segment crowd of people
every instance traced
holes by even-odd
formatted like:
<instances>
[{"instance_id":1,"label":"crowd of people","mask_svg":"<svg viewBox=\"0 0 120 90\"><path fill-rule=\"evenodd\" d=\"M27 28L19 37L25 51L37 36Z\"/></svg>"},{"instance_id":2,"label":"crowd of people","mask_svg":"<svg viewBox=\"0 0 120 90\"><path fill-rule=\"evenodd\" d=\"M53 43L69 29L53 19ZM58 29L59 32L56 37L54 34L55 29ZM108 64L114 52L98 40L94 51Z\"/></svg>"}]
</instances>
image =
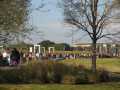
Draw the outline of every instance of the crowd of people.
<instances>
[{"instance_id":1,"label":"crowd of people","mask_svg":"<svg viewBox=\"0 0 120 90\"><path fill-rule=\"evenodd\" d=\"M76 53L78 54L74 53L64 53L64 50L63 53L49 53L45 55L43 56L45 56L49 59L53 60L54 59L79 59L83 57L86 58L91 57L91 54L84 54Z\"/></svg>"},{"instance_id":2,"label":"crowd of people","mask_svg":"<svg viewBox=\"0 0 120 90\"><path fill-rule=\"evenodd\" d=\"M8 65L12 66L10 65L14 66L12 65L17 65L19 64L28 62L32 60L57 60L72 59L78 59L82 57L89 57L92 55L87 54L73 53L63 53L65 52L59 53L46 53L48 52L44 53L39 53L35 52L37 53L26 51L28 52L23 52L23 50L18 50L15 48L10 49L12 48L7 48L3 50L0 54L0 65L3 64Z\"/></svg>"}]
</instances>

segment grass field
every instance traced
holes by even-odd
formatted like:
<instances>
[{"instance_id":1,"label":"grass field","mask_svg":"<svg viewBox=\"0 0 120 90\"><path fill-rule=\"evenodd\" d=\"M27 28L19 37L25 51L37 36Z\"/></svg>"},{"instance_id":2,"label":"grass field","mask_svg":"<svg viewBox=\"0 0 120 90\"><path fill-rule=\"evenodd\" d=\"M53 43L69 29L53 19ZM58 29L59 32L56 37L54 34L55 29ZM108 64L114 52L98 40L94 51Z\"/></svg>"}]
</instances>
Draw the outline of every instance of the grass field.
<instances>
[{"instance_id":1,"label":"grass field","mask_svg":"<svg viewBox=\"0 0 120 90\"><path fill-rule=\"evenodd\" d=\"M108 71L113 72L119 72L120 74L120 58L105 58L103 59L97 59L97 67L98 69L101 68L107 69ZM73 65L82 65L89 69L90 69L91 65L91 60L89 59L78 59L76 60L65 60L61 62L63 63Z\"/></svg>"},{"instance_id":2,"label":"grass field","mask_svg":"<svg viewBox=\"0 0 120 90\"><path fill-rule=\"evenodd\" d=\"M0 85L0 90L120 90L120 83L109 83L105 84L101 84L87 85L59 85L53 84L55 85L51 84L53 85Z\"/></svg>"},{"instance_id":3,"label":"grass field","mask_svg":"<svg viewBox=\"0 0 120 90\"><path fill-rule=\"evenodd\" d=\"M59 84L61 85L56 84L42 85L35 84L23 85L14 85L4 84L0 85L0 90L120 90L120 82L109 82L111 83L106 83L94 84L78 85L63 85ZM97 68L104 68L112 72L115 72L120 73L120 59L118 58L114 58L110 59L98 59L97 62ZM59 61L62 63L74 65L83 65L88 68L90 68L91 62L89 59L83 59L79 60L69 60Z\"/></svg>"}]
</instances>

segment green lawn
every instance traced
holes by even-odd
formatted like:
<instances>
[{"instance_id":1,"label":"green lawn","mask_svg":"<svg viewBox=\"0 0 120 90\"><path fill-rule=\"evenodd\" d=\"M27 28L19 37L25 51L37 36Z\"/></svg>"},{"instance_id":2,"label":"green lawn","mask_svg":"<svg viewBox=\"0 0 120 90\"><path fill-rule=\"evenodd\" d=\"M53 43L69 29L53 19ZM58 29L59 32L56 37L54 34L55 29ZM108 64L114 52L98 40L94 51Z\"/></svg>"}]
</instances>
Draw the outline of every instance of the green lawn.
<instances>
[{"instance_id":1,"label":"green lawn","mask_svg":"<svg viewBox=\"0 0 120 90\"><path fill-rule=\"evenodd\" d=\"M115 72L120 72L120 58L106 58L102 59L97 59L97 67L98 69L101 68L107 69L108 71ZM91 65L91 60L89 59L79 59L75 60L65 60L61 62L64 63L72 65L82 65L90 69Z\"/></svg>"},{"instance_id":2,"label":"green lawn","mask_svg":"<svg viewBox=\"0 0 120 90\"><path fill-rule=\"evenodd\" d=\"M49 85L33 85L35 84L31 85L0 85L0 90L120 90L120 83L108 83L106 84L101 84L87 85L55 85L57 84Z\"/></svg>"}]
</instances>

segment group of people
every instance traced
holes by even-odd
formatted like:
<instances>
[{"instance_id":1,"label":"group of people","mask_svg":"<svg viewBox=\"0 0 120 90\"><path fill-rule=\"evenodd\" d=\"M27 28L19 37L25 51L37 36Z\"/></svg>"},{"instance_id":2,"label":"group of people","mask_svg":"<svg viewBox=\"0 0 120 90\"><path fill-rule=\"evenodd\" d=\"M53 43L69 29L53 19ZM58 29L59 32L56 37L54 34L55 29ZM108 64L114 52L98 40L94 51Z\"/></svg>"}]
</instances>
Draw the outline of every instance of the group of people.
<instances>
[{"instance_id":1,"label":"group of people","mask_svg":"<svg viewBox=\"0 0 120 90\"><path fill-rule=\"evenodd\" d=\"M56 59L57 60L62 59L60 60L67 59L75 59L86 58L91 57L91 54L90 53L86 54L82 53L64 53L64 51L61 53L42 53L38 55L36 55L37 59L43 60L46 59L51 60ZM32 54L28 55L31 57L32 57Z\"/></svg>"},{"instance_id":2,"label":"group of people","mask_svg":"<svg viewBox=\"0 0 120 90\"><path fill-rule=\"evenodd\" d=\"M10 49L12 48L8 48L4 49L0 54L0 65L2 61L2 63L7 62L4 64L11 65L19 65L17 64L28 62L32 60L56 60L71 59L77 59L83 57L89 57L92 55L86 54L81 54L77 53L79 54L73 53L63 53L65 52L61 53L40 53L28 52L24 52L24 54L22 49L21 51L16 49L17 48Z\"/></svg>"},{"instance_id":3,"label":"group of people","mask_svg":"<svg viewBox=\"0 0 120 90\"><path fill-rule=\"evenodd\" d=\"M55 52L54 54L50 54L48 55L50 59L51 58L58 58L71 59L79 59L83 57L86 58L91 57L91 54L84 54L76 53L78 54L74 53L58 53L56 54Z\"/></svg>"},{"instance_id":4,"label":"group of people","mask_svg":"<svg viewBox=\"0 0 120 90\"><path fill-rule=\"evenodd\" d=\"M20 62L20 57L21 57L20 53L16 48L10 49L11 48L7 48L3 50L4 51L0 53L0 63L3 64L4 63L6 65L18 65Z\"/></svg>"}]
</instances>

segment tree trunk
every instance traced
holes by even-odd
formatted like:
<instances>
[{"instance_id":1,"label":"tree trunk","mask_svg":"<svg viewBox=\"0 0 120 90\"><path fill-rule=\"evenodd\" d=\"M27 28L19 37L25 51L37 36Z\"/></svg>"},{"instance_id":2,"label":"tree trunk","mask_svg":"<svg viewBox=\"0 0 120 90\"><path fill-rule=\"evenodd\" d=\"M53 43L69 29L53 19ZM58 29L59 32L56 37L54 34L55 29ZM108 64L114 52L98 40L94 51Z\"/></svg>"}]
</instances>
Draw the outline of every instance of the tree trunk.
<instances>
[{"instance_id":1,"label":"tree trunk","mask_svg":"<svg viewBox=\"0 0 120 90\"><path fill-rule=\"evenodd\" d=\"M92 72L94 72L95 74L96 70L96 61L97 57L96 52L96 41L93 41L92 46L92 67L91 65Z\"/></svg>"}]
</instances>

